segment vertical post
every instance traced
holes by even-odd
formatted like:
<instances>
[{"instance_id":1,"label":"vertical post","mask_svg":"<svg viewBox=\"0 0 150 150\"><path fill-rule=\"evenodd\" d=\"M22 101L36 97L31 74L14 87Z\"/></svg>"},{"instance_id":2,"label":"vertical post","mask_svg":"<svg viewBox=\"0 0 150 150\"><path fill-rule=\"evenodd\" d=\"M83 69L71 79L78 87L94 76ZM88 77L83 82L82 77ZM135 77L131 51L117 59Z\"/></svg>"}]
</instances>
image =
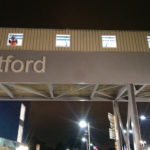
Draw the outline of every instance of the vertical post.
<instances>
[{"instance_id":1,"label":"vertical post","mask_svg":"<svg viewBox=\"0 0 150 150\"><path fill-rule=\"evenodd\" d=\"M117 107L115 103L117 102L113 101L113 105L114 117L114 124L115 128L114 126L115 130L115 136L116 144L117 148L116 146L117 150L122 150L121 138L120 133L120 127L119 129L120 125L119 127L119 122L116 110L116 106Z\"/></svg>"},{"instance_id":2,"label":"vertical post","mask_svg":"<svg viewBox=\"0 0 150 150\"><path fill-rule=\"evenodd\" d=\"M90 123L88 121L88 149L90 150Z\"/></svg>"},{"instance_id":3,"label":"vertical post","mask_svg":"<svg viewBox=\"0 0 150 150\"><path fill-rule=\"evenodd\" d=\"M141 139L140 129L139 122L137 107L135 99L134 91L134 87L133 84L128 84L128 100L130 105L129 110L130 108L131 118L131 124L133 132L133 136L134 150L142 150L142 147L140 143Z\"/></svg>"},{"instance_id":4,"label":"vertical post","mask_svg":"<svg viewBox=\"0 0 150 150\"><path fill-rule=\"evenodd\" d=\"M87 150L89 150L89 143L90 142L86 141L86 146Z\"/></svg>"},{"instance_id":5,"label":"vertical post","mask_svg":"<svg viewBox=\"0 0 150 150\"><path fill-rule=\"evenodd\" d=\"M26 106L22 103L21 104L20 114L19 121L18 133L17 138L17 142L21 143L22 141L23 134L24 126L25 114L26 110Z\"/></svg>"},{"instance_id":6,"label":"vertical post","mask_svg":"<svg viewBox=\"0 0 150 150\"><path fill-rule=\"evenodd\" d=\"M126 146L127 150L130 150L130 137L129 133L130 129L130 123L131 119L130 112L130 104L128 100L128 107L127 120L127 125L126 123L127 131L126 142Z\"/></svg>"}]
</instances>

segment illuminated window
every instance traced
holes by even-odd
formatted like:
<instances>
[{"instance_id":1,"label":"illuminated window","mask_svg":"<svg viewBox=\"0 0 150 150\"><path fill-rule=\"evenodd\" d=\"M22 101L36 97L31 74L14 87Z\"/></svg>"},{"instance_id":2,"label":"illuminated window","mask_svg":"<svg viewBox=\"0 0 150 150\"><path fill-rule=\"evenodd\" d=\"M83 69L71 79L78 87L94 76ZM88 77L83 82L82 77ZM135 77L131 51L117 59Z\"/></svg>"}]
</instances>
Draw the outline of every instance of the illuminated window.
<instances>
[{"instance_id":1,"label":"illuminated window","mask_svg":"<svg viewBox=\"0 0 150 150\"><path fill-rule=\"evenodd\" d=\"M70 47L70 35L65 35L57 34L56 37L56 47Z\"/></svg>"},{"instance_id":2,"label":"illuminated window","mask_svg":"<svg viewBox=\"0 0 150 150\"><path fill-rule=\"evenodd\" d=\"M150 36L147 36L148 46L150 49Z\"/></svg>"},{"instance_id":3,"label":"illuminated window","mask_svg":"<svg viewBox=\"0 0 150 150\"><path fill-rule=\"evenodd\" d=\"M25 119L25 114L26 108L24 104L21 104L20 116L20 120L24 121Z\"/></svg>"},{"instance_id":4,"label":"illuminated window","mask_svg":"<svg viewBox=\"0 0 150 150\"><path fill-rule=\"evenodd\" d=\"M22 46L23 40L23 34L21 33L9 33L8 35L7 46Z\"/></svg>"},{"instance_id":5,"label":"illuminated window","mask_svg":"<svg viewBox=\"0 0 150 150\"><path fill-rule=\"evenodd\" d=\"M19 125L18 131L17 142L21 142L20 143L22 142L23 130L23 126Z\"/></svg>"},{"instance_id":6,"label":"illuminated window","mask_svg":"<svg viewBox=\"0 0 150 150\"><path fill-rule=\"evenodd\" d=\"M116 48L117 46L116 40L116 36L110 35L112 36L104 35L102 37L102 44L103 48Z\"/></svg>"}]
</instances>

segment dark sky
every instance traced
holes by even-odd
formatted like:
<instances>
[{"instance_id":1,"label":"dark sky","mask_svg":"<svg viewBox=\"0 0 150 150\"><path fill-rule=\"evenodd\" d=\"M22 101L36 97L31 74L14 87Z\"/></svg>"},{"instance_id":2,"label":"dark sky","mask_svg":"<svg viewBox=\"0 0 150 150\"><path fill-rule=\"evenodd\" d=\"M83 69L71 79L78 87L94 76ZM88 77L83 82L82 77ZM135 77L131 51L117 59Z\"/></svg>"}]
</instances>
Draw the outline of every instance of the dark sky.
<instances>
[{"instance_id":1,"label":"dark sky","mask_svg":"<svg viewBox=\"0 0 150 150\"><path fill-rule=\"evenodd\" d=\"M21 104L22 102L16 101L0 101L0 123L1 121L0 126L0 137L15 141L17 140L18 127L19 123L20 109ZM26 141L28 125L29 107L29 102L23 102L24 104L26 107L26 115L24 125L24 129L23 142L25 142Z\"/></svg>"},{"instance_id":2,"label":"dark sky","mask_svg":"<svg viewBox=\"0 0 150 150\"><path fill-rule=\"evenodd\" d=\"M1 20L0 22L0 26L15 27L24 27L55 28L60 28L93 29L113 29L118 30L116 29L133 30L150 30L150 10L149 12L150 0L108 0L66 0L30 0L22 1L16 0L11 2L10 0L0 0L0 16Z\"/></svg>"},{"instance_id":3,"label":"dark sky","mask_svg":"<svg viewBox=\"0 0 150 150\"><path fill-rule=\"evenodd\" d=\"M82 133L78 125L78 121L82 118L85 118L90 122L91 126L91 141L95 144L101 149L105 150L109 147L113 146L114 142L114 141L109 139L109 123L107 115L108 115L108 111L112 113L112 103L110 102L31 102L30 108L29 123L29 128L28 137L35 137L47 143L49 146L54 147L57 143L61 142L65 144L67 144L69 140L73 138L74 142L73 144L82 137ZM144 121L140 122L141 129L142 139L147 141L147 143L150 143L150 129L149 131L150 120L146 120L148 121ZM143 114L147 116L150 116L150 104L146 103L138 103L138 105L139 115ZM124 122L124 128L126 124L126 116L127 112L126 105L128 103L121 103L120 106L120 110L123 122Z\"/></svg>"},{"instance_id":4,"label":"dark sky","mask_svg":"<svg viewBox=\"0 0 150 150\"><path fill-rule=\"evenodd\" d=\"M74 142L75 142L81 138L83 133L79 131L81 131L78 125L78 121L82 119L83 118L87 119L90 123L91 125L91 141L101 148L106 147L111 144L113 143L113 141L109 139L109 132L108 134L109 122L107 116L108 115L108 111L112 113L112 105L111 103L91 102L31 102L29 124L29 135L27 136L33 136L37 137L42 140L47 142L50 146L56 146L54 145L60 142L67 143L68 143L69 139L74 138L75 138Z\"/></svg>"}]
</instances>

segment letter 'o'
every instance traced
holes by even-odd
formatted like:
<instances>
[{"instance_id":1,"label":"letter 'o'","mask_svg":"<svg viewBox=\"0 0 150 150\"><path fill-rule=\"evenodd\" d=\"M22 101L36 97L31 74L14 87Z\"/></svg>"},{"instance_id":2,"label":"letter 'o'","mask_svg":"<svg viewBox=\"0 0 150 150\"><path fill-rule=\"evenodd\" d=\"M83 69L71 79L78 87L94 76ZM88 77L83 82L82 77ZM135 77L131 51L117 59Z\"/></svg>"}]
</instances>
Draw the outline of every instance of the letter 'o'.
<instances>
[{"instance_id":1,"label":"letter 'o'","mask_svg":"<svg viewBox=\"0 0 150 150\"><path fill-rule=\"evenodd\" d=\"M12 72L16 72L17 73L23 71L24 67L24 65L23 61L19 60L14 60L11 64L11 68ZM14 67L18 64L17 68Z\"/></svg>"}]
</instances>

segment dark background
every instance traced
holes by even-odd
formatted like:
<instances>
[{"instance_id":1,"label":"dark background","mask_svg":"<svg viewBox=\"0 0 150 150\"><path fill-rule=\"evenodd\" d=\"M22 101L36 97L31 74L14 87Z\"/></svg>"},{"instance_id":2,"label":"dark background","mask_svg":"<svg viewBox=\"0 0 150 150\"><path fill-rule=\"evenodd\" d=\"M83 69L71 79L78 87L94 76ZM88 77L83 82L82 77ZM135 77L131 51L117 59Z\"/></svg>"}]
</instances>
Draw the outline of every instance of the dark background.
<instances>
[{"instance_id":1,"label":"dark background","mask_svg":"<svg viewBox=\"0 0 150 150\"><path fill-rule=\"evenodd\" d=\"M84 119L90 122L91 128L91 142L101 149L106 148L113 146L114 142L113 140L109 140L109 129L108 112L112 112L112 103L110 102L31 102L30 104L29 127L28 138L28 142L32 142L33 138L40 142L42 141L46 143L47 146L57 149L57 145L61 143L65 148L66 149L67 147L72 148L76 148L80 149L83 144L81 146L81 139L84 135L83 130L81 130L78 124L81 119Z\"/></svg>"},{"instance_id":2,"label":"dark background","mask_svg":"<svg viewBox=\"0 0 150 150\"><path fill-rule=\"evenodd\" d=\"M85 150L86 147L83 148L83 143L81 142L81 138L83 134L82 130L79 128L78 123L81 119L85 119L90 122L91 126L91 141L101 150L108 150L114 147L114 140L109 139L109 130L110 124L108 120L108 112L113 113L112 102L31 102L30 105L29 125L28 140L29 144L31 142L33 146L33 149L35 149L35 144L39 143L43 144L42 147L52 148L56 150L69 148L71 149L76 148ZM150 132L149 128L150 124L150 120L148 119L144 121L140 121L141 132L142 140L146 140L148 145L150 143ZM142 114L148 117L150 116L150 103L138 103L138 108L139 116ZM126 127L127 113L127 103L120 103L120 111L125 128ZM131 135L130 134L132 140L132 133Z\"/></svg>"},{"instance_id":3,"label":"dark background","mask_svg":"<svg viewBox=\"0 0 150 150\"><path fill-rule=\"evenodd\" d=\"M17 141L17 136L19 123L20 111L21 104L22 102L16 101L0 101L0 137L15 141ZM28 131L29 127L28 122L29 122L28 117L29 119L29 109L30 103L28 102L23 102L24 104L26 107L26 111L24 125L24 129L23 142L26 142L27 140Z\"/></svg>"},{"instance_id":4,"label":"dark background","mask_svg":"<svg viewBox=\"0 0 150 150\"><path fill-rule=\"evenodd\" d=\"M126 30L150 30L150 10L149 12L150 0L139 0L141 1L135 0L31 0L21 1L17 0L13 1L9 0L0 0L0 27L21 27L44 28L62 28L73 29L71 28L80 29L113 29L117 30L121 29Z\"/></svg>"}]
</instances>

